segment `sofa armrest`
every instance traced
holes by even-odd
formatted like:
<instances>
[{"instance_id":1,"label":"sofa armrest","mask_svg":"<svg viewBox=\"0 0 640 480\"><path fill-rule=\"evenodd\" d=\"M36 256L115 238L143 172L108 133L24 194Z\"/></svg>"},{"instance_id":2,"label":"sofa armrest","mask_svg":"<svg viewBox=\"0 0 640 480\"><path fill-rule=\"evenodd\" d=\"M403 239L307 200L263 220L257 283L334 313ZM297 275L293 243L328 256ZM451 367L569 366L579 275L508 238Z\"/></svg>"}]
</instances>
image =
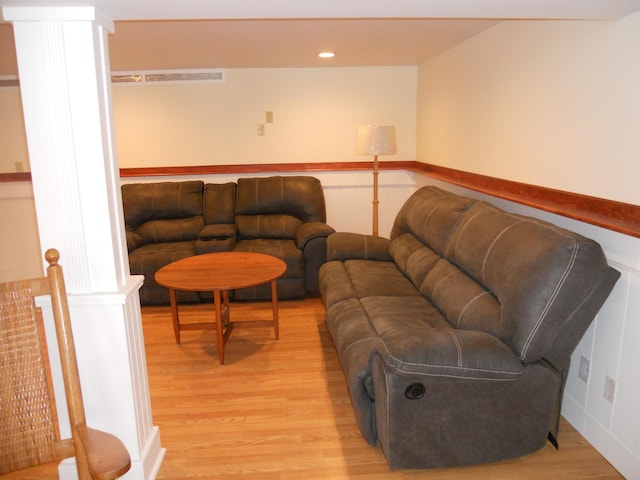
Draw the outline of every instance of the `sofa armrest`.
<instances>
[{"instance_id":1,"label":"sofa armrest","mask_svg":"<svg viewBox=\"0 0 640 480\"><path fill-rule=\"evenodd\" d=\"M210 224L204 226L199 233L199 239L205 241L216 239L220 239L235 238L236 234L236 224Z\"/></svg>"},{"instance_id":2,"label":"sofa armrest","mask_svg":"<svg viewBox=\"0 0 640 480\"><path fill-rule=\"evenodd\" d=\"M135 232L130 230L126 230L126 240L128 253L130 253L137 248L143 246L144 242L143 238Z\"/></svg>"},{"instance_id":3,"label":"sofa armrest","mask_svg":"<svg viewBox=\"0 0 640 480\"><path fill-rule=\"evenodd\" d=\"M316 238L327 237L336 231L333 228L326 224L321 222L307 222L299 225L295 232L295 240L297 247L303 250L308 242Z\"/></svg>"},{"instance_id":4,"label":"sofa armrest","mask_svg":"<svg viewBox=\"0 0 640 480\"><path fill-rule=\"evenodd\" d=\"M390 261L393 259L389 252L390 240L386 238L354 233L341 232L337 232L330 235L327 240L327 261L336 260L359 259L369 260Z\"/></svg>"},{"instance_id":5,"label":"sofa armrest","mask_svg":"<svg viewBox=\"0 0 640 480\"><path fill-rule=\"evenodd\" d=\"M196 255L218 252L225 252L233 250L236 240L236 224L210 224L204 226L199 233L199 236L194 245Z\"/></svg>"},{"instance_id":6,"label":"sofa armrest","mask_svg":"<svg viewBox=\"0 0 640 480\"><path fill-rule=\"evenodd\" d=\"M194 247L196 255L211 253L233 251L236 242L234 237L229 237L227 238L213 238L206 240L199 239L194 242Z\"/></svg>"},{"instance_id":7,"label":"sofa armrest","mask_svg":"<svg viewBox=\"0 0 640 480\"><path fill-rule=\"evenodd\" d=\"M435 377L501 381L517 380L524 371L523 365L515 353L497 338L487 332L441 328L423 328L414 327L387 331L377 339L372 350L371 360L376 356L380 357L384 364L392 371L403 374L418 374Z\"/></svg>"}]
</instances>

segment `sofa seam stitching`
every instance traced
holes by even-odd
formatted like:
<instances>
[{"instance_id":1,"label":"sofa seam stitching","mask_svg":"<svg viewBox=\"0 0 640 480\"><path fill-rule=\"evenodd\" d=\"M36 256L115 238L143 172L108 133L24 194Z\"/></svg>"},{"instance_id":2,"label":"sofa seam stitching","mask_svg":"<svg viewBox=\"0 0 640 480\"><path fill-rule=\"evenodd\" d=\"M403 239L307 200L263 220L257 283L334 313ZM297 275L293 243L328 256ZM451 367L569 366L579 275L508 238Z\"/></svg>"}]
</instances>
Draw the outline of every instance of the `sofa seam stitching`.
<instances>
[{"instance_id":1,"label":"sofa seam stitching","mask_svg":"<svg viewBox=\"0 0 640 480\"><path fill-rule=\"evenodd\" d=\"M543 321L547 315L559 293L559 292L566 281L575 263L575 262L579 248L577 242L573 239L573 246L570 258L561 277L555 287L553 292L544 308L530 332L523 346L521 359L525 358L528 350L530 347L534 337Z\"/></svg>"}]
</instances>

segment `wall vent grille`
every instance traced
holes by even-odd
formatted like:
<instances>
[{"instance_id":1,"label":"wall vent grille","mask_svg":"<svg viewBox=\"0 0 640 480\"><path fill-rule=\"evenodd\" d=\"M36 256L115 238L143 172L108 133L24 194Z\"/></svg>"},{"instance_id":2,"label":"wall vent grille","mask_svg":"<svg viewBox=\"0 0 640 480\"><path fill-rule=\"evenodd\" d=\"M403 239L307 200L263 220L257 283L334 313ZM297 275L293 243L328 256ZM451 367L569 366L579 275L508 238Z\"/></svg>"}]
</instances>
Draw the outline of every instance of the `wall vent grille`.
<instances>
[{"instance_id":1,"label":"wall vent grille","mask_svg":"<svg viewBox=\"0 0 640 480\"><path fill-rule=\"evenodd\" d=\"M112 72L111 79L112 84L125 85L177 84L192 83L226 83L226 71L223 69L192 69L190 70L168 70L146 71L128 71ZM0 75L0 88L5 87L20 87L20 82L18 76L12 75Z\"/></svg>"},{"instance_id":2,"label":"wall vent grille","mask_svg":"<svg viewBox=\"0 0 640 480\"><path fill-rule=\"evenodd\" d=\"M143 71L135 71L113 72L111 76L111 80L113 84L135 85L152 84L166 84L199 83L224 83L226 79L225 69L191 69L189 70L165 70Z\"/></svg>"}]
</instances>

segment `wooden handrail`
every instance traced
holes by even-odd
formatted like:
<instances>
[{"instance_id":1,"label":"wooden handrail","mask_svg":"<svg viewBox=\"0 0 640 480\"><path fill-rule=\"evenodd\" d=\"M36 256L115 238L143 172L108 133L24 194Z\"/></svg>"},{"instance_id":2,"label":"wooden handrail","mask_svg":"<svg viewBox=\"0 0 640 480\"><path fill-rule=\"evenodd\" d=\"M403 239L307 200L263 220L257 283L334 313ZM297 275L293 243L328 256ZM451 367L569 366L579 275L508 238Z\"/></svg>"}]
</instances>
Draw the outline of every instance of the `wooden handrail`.
<instances>
[{"instance_id":1,"label":"wooden handrail","mask_svg":"<svg viewBox=\"0 0 640 480\"><path fill-rule=\"evenodd\" d=\"M31 172L20 172L18 173L0 173L0 183L18 182L27 181L31 181Z\"/></svg>"},{"instance_id":2,"label":"wooden handrail","mask_svg":"<svg viewBox=\"0 0 640 480\"><path fill-rule=\"evenodd\" d=\"M490 195L577 220L628 235L640 238L640 206L596 197L485 176L428 164L416 162L411 171Z\"/></svg>"}]
</instances>

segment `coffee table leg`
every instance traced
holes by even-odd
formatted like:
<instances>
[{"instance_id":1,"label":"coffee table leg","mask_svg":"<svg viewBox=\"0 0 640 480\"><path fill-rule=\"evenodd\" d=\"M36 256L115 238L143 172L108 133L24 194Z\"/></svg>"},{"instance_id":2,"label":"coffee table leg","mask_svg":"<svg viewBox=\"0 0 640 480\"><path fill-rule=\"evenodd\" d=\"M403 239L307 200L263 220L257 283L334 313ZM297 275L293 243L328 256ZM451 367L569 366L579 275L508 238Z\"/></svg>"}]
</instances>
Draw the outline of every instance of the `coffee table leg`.
<instances>
[{"instance_id":1,"label":"coffee table leg","mask_svg":"<svg viewBox=\"0 0 640 480\"><path fill-rule=\"evenodd\" d=\"M224 363L224 353L223 324L224 320L223 317L221 295L221 290L213 290L216 319L216 323L217 345L218 352L219 362L222 366Z\"/></svg>"},{"instance_id":2,"label":"coffee table leg","mask_svg":"<svg viewBox=\"0 0 640 480\"><path fill-rule=\"evenodd\" d=\"M273 318L275 338L277 341L279 338L279 328L278 307L277 284L277 280L272 280L271 283L272 309L273 307Z\"/></svg>"},{"instance_id":3,"label":"coffee table leg","mask_svg":"<svg viewBox=\"0 0 640 480\"><path fill-rule=\"evenodd\" d=\"M230 315L229 297L229 293L228 290L226 290L222 292L222 313L225 326L231 322Z\"/></svg>"},{"instance_id":4,"label":"coffee table leg","mask_svg":"<svg viewBox=\"0 0 640 480\"><path fill-rule=\"evenodd\" d=\"M181 343L180 334L180 328L178 312L176 297L176 293L175 289L169 288L170 305L172 316L174 332L176 343L179 344Z\"/></svg>"}]
</instances>

